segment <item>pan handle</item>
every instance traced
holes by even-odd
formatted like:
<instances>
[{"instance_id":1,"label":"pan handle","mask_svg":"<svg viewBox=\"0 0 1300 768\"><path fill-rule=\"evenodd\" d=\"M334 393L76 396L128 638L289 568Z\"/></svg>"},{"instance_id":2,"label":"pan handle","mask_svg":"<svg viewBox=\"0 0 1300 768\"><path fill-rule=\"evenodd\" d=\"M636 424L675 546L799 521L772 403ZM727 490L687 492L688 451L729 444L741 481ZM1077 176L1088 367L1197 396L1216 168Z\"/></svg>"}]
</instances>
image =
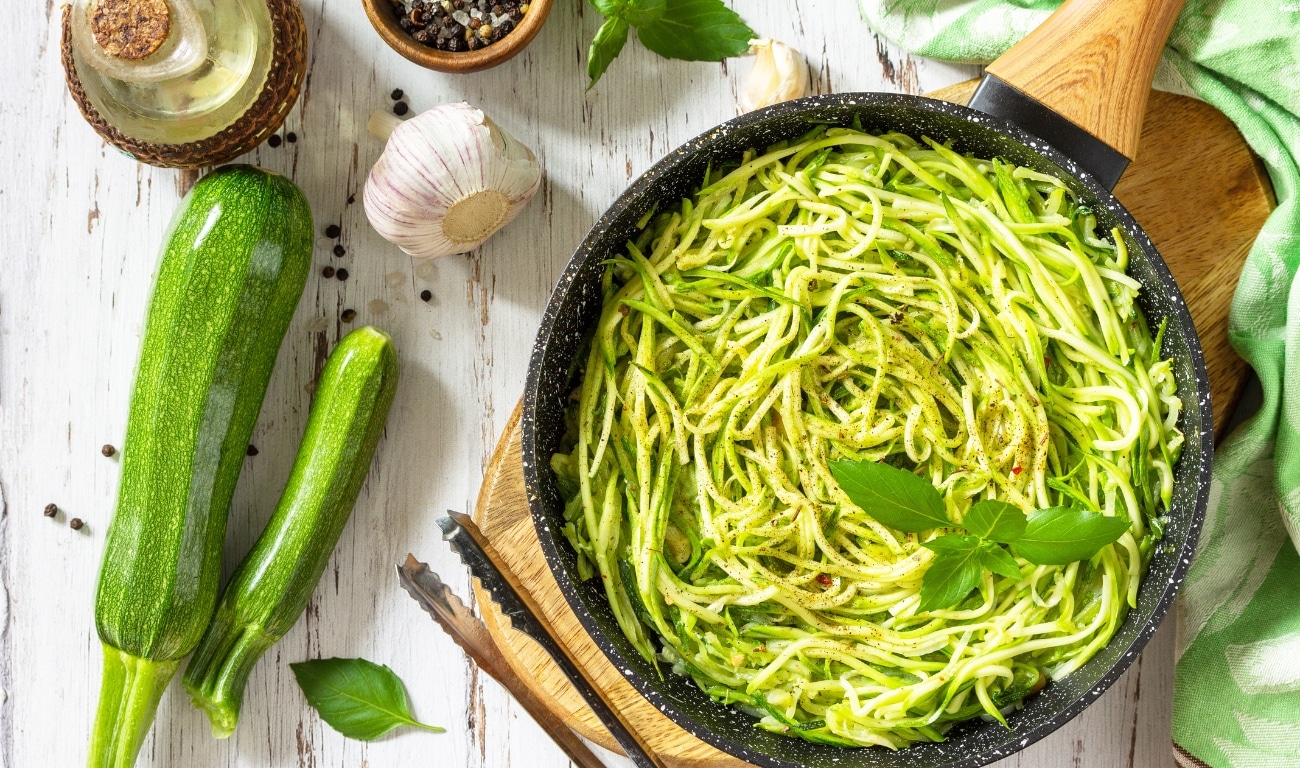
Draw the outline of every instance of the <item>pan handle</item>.
<instances>
[{"instance_id":1,"label":"pan handle","mask_svg":"<svg viewBox=\"0 0 1300 768\"><path fill-rule=\"evenodd\" d=\"M1154 73L1166 41L1185 0L1067 0L1045 22L987 67L988 72L1043 104L1130 159L1135 157L1143 118Z\"/></svg>"}]
</instances>

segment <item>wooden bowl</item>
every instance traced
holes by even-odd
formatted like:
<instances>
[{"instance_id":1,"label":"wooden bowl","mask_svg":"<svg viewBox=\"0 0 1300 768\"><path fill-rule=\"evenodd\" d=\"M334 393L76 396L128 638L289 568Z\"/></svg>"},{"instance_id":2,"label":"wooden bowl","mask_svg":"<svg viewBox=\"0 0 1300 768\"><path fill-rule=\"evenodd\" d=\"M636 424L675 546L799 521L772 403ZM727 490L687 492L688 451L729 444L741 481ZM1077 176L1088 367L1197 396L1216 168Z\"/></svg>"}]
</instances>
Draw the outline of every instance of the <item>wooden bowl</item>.
<instances>
[{"instance_id":1,"label":"wooden bowl","mask_svg":"<svg viewBox=\"0 0 1300 768\"><path fill-rule=\"evenodd\" d=\"M104 140L140 162L161 167L195 169L223 163L256 147L278 130L298 97L306 70L307 33L298 0L266 0L271 19L274 50L266 82L257 100L236 122L207 139L180 144L153 143L122 133L98 111L87 95L78 75L72 52L70 5L65 5L62 20L61 57L69 92L85 119Z\"/></svg>"},{"instance_id":2,"label":"wooden bowl","mask_svg":"<svg viewBox=\"0 0 1300 768\"><path fill-rule=\"evenodd\" d=\"M425 68L448 73L469 73L491 68L513 57L529 44L542 28L551 8L552 0L530 0L530 10L513 30L499 41L478 50L454 53L437 50L416 42L409 33L399 26L397 15L391 0L363 0L368 18L383 40L403 57Z\"/></svg>"}]
</instances>

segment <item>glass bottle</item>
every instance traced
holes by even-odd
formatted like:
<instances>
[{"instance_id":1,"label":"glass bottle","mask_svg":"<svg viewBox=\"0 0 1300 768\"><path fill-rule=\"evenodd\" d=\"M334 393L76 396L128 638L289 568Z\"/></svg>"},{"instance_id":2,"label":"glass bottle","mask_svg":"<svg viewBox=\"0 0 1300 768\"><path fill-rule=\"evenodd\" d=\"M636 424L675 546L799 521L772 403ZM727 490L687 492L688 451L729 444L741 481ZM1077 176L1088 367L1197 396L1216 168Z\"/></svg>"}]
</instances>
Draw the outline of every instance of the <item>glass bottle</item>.
<instances>
[{"instance_id":1,"label":"glass bottle","mask_svg":"<svg viewBox=\"0 0 1300 768\"><path fill-rule=\"evenodd\" d=\"M267 79L274 46L271 17L265 0L75 0L70 21L73 58L81 84L96 110L123 134L144 141L163 144L181 144L209 138L235 122L256 102Z\"/></svg>"}]
</instances>

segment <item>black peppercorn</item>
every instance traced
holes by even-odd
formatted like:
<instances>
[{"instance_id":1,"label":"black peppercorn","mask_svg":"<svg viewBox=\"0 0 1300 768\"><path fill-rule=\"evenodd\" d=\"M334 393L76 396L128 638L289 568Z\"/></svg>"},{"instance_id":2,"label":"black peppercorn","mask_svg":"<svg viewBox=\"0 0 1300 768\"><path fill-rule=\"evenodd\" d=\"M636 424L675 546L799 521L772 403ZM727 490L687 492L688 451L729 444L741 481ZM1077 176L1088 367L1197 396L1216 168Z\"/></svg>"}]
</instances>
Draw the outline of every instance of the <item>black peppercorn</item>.
<instances>
[{"instance_id":1,"label":"black peppercorn","mask_svg":"<svg viewBox=\"0 0 1300 768\"><path fill-rule=\"evenodd\" d=\"M461 50L463 43L461 39L457 37L453 37L445 40L445 48L450 52L458 52Z\"/></svg>"},{"instance_id":2,"label":"black peppercorn","mask_svg":"<svg viewBox=\"0 0 1300 768\"><path fill-rule=\"evenodd\" d=\"M342 244L337 244L333 247L332 251L335 257L341 257L347 254L347 250Z\"/></svg>"},{"instance_id":3,"label":"black peppercorn","mask_svg":"<svg viewBox=\"0 0 1300 768\"><path fill-rule=\"evenodd\" d=\"M434 41L434 47L440 50L448 50L449 48L448 39L440 37Z\"/></svg>"},{"instance_id":4,"label":"black peppercorn","mask_svg":"<svg viewBox=\"0 0 1300 768\"><path fill-rule=\"evenodd\" d=\"M476 50L481 47L480 39L476 36L471 36L467 41L467 48L471 51Z\"/></svg>"},{"instance_id":5,"label":"black peppercorn","mask_svg":"<svg viewBox=\"0 0 1300 768\"><path fill-rule=\"evenodd\" d=\"M45 506L43 512L44 516L53 518L57 514L58 508L56 504L50 503Z\"/></svg>"},{"instance_id":6,"label":"black peppercorn","mask_svg":"<svg viewBox=\"0 0 1300 768\"><path fill-rule=\"evenodd\" d=\"M482 24L481 19L477 18L471 18L468 25L470 29L474 29L475 30L479 29Z\"/></svg>"},{"instance_id":7,"label":"black peppercorn","mask_svg":"<svg viewBox=\"0 0 1300 768\"><path fill-rule=\"evenodd\" d=\"M412 29L414 26L406 16L404 16L399 19L398 23L401 28L408 31Z\"/></svg>"},{"instance_id":8,"label":"black peppercorn","mask_svg":"<svg viewBox=\"0 0 1300 768\"><path fill-rule=\"evenodd\" d=\"M106 457L112 457L117 452L114 446L110 444L104 444L101 449L101 454Z\"/></svg>"},{"instance_id":9,"label":"black peppercorn","mask_svg":"<svg viewBox=\"0 0 1300 768\"><path fill-rule=\"evenodd\" d=\"M346 204L350 205L354 203L355 203L355 194L350 194L348 198L347 199Z\"/></svg>"},{"instance_id":10,"label":"black peppercorn","mask_svg":"<svg viewBox=\"0 0 1300 768\"><path fill-rule=\"evenodd\" d=\"M409 110L409 106L404 102L400 102L394 105L393 109L393 113L399 116L404 116Z\"/></svg>"},{"instance_id":11,"label":"black peppercorn","mask_svg":"<svg viewBox=\"0 0 1300 768\"><path fill-rule=\"evenodd\" d=\"M346 281L349 276L348 270L344 268L341 268L336 271L336 276L338 280L342 281Z\"/></svg>"},{"instance_id":12,"label":"black peppercorn","mask_svg":"<svg viewBox=\"0 0 1300 768\"><path fill-rule=\"evenodd\" d=\"M432 294L430 290L426 289L421 291L420 295L420 299L426 302L430 302L432 298Z\"/></svg>"},{"instance_id":13,"label":"black peppercorn","mask_svg":"<svg viewBox=\"0 0 1300 768\"><path fill-rule=\"evenodd\" d=\"M257 456L259 452L255 445L249 444L246 450L246 455L252 457Z\"/></svg>"},{"instance_id":14,"label":"black peppercorn","mask_svg":"<svg viewBox=\"0 0 1300 768\"><path fill-rule=\"evenodd\" d=\"M393 101L400 101L403 97L404 93L401 89L394 89L390 95Z\"/></svg>"},{"instance_id":15,"label":"black peppercorn","mask_svg":"<svg viewBox=\"0 0 1300 768\"><path fill-rule=\"evenodd\" d=\"M332 239L337 239L341 233L341 227L336 224L331 224L326 227L324 231L325 236Z\"/></svg>"},{"instance_id":16,"label":"black peppercorn","mask_svg":"<svg viewBox=\"0 0 1300 768\"><path fill-rule=\"evenodd\" d=\"M268 138L268 144L273 148L281 146L282 141L281 137L277 134L274 134Z\"/></svg>"},{"instance_id":17,"label":"black peppercorn","mask_svg":"<svg viewBox=\"0 0 1300 768\"><path fill-rule=\"evenodd\" d=\"M346 309L341 313L340 318L343 322L348 323L352 322L356 316L356 311L352 309Z\"/></svg>"},{"instance_id":18,"label":"black peppercorn","mask_svg":"<svg viewBox=\"0 0 1300 768\"><path fill-rule=\"evenodd\" d=\"M335 273L335 269L331 266L327 266L323 268L321 273L324 278L330 278L334 277Z\"/></svg>"},{"instance_id":19,"label":"black peppercorn","mask_svg":"<svg viewBox=\"0 0 1300 768\"><path fill-rule=\"evenodd\" d=\"M68 524L71 529L76 530L80 530L84 526L84 522L79 518L75 518L70 519Z\"/></svg>"},{"instance_id":20,"label":"black peppercorn","mask_svg":"<svg viewBox=\"0 0 1300 768\"><path fill-rule=\"evenodd\" d=\"M298 136L293 132L288 132L285 136L285 140L289 143L296 143Z\"/></svg>"},{"instance_id":21,"label":"black peppercorn","mask_svg":"<svg viewBox=\"0 0 1300 768\"><path fill-rule=\"evenodd\" d=\"M499 16L505 14L505 9L499 4L493 5L491 10L494 16Z\"/></svg>"},{"instance_id":22,"label":"black peppercorn","mask_svg":"<svg viewBox=\"0 0 1300 768\"><path fill-rule=\"evenodd\" d=\"M427 29L420 29L415 31L412 36L415 41L426 44L430 42L433 37ZM397 113L397 107L405 107L406 105L402 103L398 103L394 109Z\"/></svg>"}]
</instances>

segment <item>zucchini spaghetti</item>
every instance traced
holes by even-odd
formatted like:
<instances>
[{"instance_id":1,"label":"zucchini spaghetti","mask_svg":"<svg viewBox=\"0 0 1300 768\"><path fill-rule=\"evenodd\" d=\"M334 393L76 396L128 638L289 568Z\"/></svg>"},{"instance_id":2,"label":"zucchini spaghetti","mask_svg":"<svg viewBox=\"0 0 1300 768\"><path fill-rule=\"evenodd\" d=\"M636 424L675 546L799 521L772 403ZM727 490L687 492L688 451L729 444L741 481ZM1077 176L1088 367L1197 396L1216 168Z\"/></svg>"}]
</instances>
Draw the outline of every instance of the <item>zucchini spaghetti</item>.
<instances>
[{"instance_id":1,"label":"zucchini spaghetti","mask_svg":"<svg viewBox=\"0 0 1300 768\"><path fill-rule=\"evenodd\" d=\"M1000 720L1027 695L1080 667L1109 641L1131 606L1169 505L1181 437L1173 373L1137 304L1139 282L1126 275L1127 251L1117 231L1098 238L1094 215L1056 178L1022 167L962 155L931 140L821 126L805 136L708 172L699 192L672 210L647 215L626 252L605 262L602 311L569 410L564 448L551 461L566 504L565 534L578 553L580 577L599 577L620 627L643 657L690 677L715 699L758 716L759 727L824 744L896 748L941 738L951 724L980 715ZM926 478L940 491L954 525L977 500L998 499L1028 511L1056 504L1127 518L1130 531L1085 562L1038 566L1019 559L1019 579L985 572L979 588L951 608L920 612L918 591L934 553L922 546L945 530L903 535L853 504L832 477L828 463L839 459L883 461Z\"/></svg>"}]
</instances>

